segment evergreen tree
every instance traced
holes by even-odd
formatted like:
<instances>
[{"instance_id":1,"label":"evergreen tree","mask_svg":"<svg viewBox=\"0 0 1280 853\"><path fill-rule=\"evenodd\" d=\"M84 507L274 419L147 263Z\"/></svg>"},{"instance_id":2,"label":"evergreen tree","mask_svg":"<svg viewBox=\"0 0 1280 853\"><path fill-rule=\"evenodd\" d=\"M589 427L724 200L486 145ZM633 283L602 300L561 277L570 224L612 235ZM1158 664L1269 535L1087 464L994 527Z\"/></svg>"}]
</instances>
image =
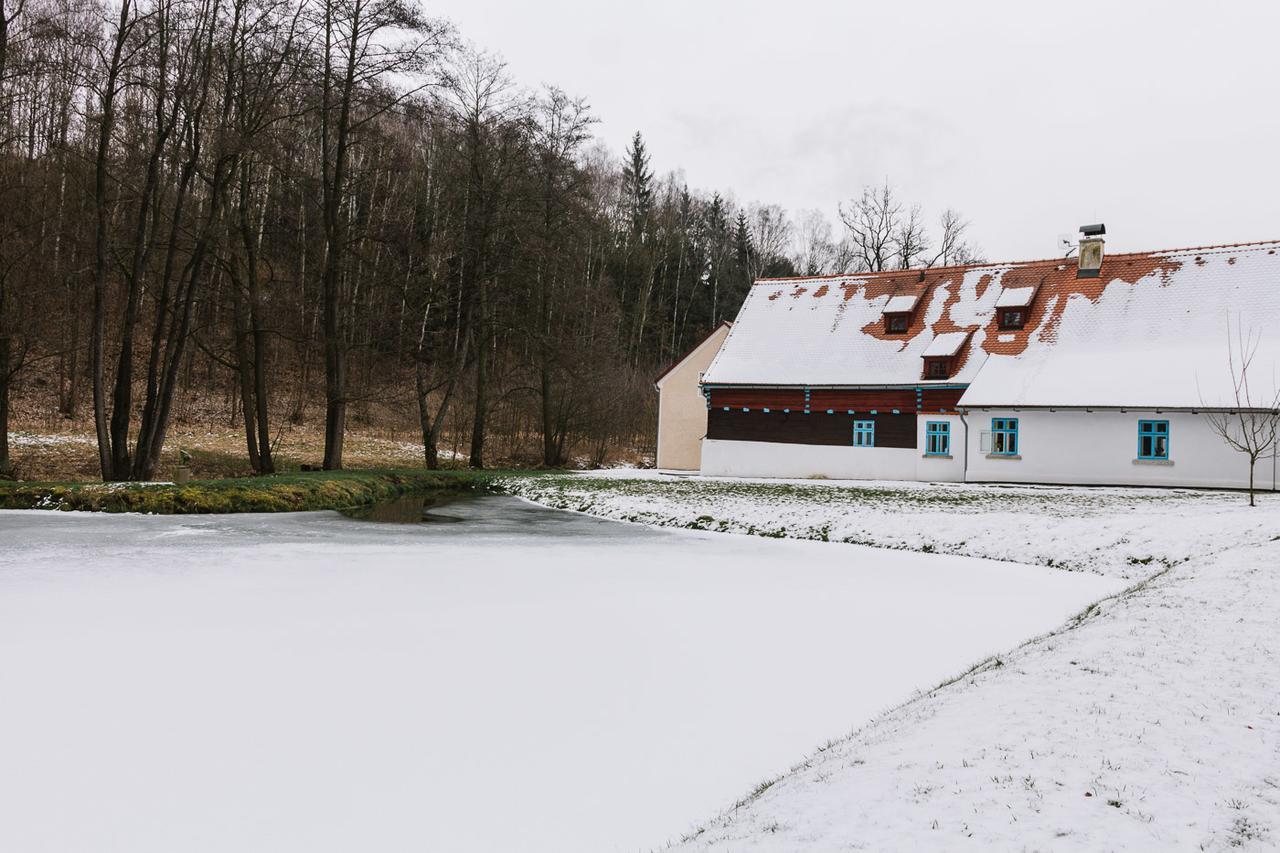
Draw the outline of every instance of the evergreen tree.
<instances>
[{"instance_id":1,"label":"evergreen tree","mask_svg":"<svg viewBox=\"0 0 1280 853\"><path fill-rule=\"evenodd\" d=\"M631 226L633 233L643 236L652 210L653 198L653 174L649 165L649 156L641 134L638 130L634 135L631 144L626 153L627 162L622 171L623 191Z\"/></svg>"}]
</instances>

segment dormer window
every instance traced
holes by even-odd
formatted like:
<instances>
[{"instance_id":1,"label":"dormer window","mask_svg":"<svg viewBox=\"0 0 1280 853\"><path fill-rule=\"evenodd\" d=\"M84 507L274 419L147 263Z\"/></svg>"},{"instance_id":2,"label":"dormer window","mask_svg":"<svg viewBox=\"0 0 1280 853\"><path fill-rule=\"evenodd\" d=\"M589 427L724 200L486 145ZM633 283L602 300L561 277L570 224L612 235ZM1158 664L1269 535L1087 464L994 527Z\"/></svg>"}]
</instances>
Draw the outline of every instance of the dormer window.
<instances>
[{"instance_id":1,"label":"dormer window","mask_svg":"<svg viewBox=\"0 0 1280 853\"><path fill-rule=\"evenodd\" d=\"M1019 283L1018 287L1006 283L995 304L998 329L1004 331L1016 331L1024 328L1033 303L1039 288L1039 283L1025 284Z\"/></svg>"},{"instance_id":2,"label":"dormer window","mask_svg":"<svg viewBox=\"0 0 1280 853\"><path fill-rule=\"evenodd\" d=\"M951 378L961 359L960 357L970 337L970 331L938 333L922 353L923 365L923 380L943 380Z\"/></svg>"},{"instance_id":3,"label":"dormer window","mask_svg":"<svg viewBox=\"0 0 1280 853\"><path fill-rule=\"evenodd\" d=\"M998 328L1001 330L1020 330L1025 326L1026 309L1021 307L1014 308L1002 308L998 310Z\"/></svg>"},{"instance_id":4,"label":"dormer window","mask_svg":"<svg viewBox=\"0 0 1280 853\"><path fill-rule=\"evenodd\" d=\"M885 324L885 333L891 335L906 334L909 330L914 312L920 297L920 293L908 292L894 295L888 299L882 310Z\"/></svg>"}]
</instances>

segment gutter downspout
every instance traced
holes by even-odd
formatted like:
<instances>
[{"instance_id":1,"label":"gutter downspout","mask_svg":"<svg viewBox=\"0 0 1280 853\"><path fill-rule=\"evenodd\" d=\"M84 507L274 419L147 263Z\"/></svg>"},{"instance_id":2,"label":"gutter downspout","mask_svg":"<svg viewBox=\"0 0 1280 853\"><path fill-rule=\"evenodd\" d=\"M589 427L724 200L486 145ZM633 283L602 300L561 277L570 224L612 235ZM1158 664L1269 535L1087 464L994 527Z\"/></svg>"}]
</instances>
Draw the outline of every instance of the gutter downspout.
<instances>
[{"instance_id":1,"label":"gutter downspout","mask_svg":"<svg viewBox=\"0 0 1280 853\"><path fill-rule=\"evenodd\" d=\"M964 430L964 449L962 465L962 483L967 483L967 472L969 452L968 437L968 427L965 410L957 408Z\"/></svg>"}]
</instances>

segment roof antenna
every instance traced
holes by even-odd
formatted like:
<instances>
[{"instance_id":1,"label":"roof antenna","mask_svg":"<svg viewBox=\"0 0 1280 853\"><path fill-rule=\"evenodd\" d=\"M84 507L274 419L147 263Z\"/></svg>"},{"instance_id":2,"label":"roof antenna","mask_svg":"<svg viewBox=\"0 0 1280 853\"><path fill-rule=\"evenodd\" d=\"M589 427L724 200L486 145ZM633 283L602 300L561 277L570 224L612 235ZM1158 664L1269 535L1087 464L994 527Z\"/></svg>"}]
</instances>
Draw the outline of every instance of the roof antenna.
<instances>
[{"instance_id":1,"label":"roof antenna","mask_svg":"<svg viewBox=\"0 0 1280 853\"><path fill-rule=\"evenodd\" d=\"M1064 252L1063 257L1070 258L1073 253L1078 250L1078 244L1073 234L1059 233L1058 238L1058 251Z\"/></svg>"}]
</instances>

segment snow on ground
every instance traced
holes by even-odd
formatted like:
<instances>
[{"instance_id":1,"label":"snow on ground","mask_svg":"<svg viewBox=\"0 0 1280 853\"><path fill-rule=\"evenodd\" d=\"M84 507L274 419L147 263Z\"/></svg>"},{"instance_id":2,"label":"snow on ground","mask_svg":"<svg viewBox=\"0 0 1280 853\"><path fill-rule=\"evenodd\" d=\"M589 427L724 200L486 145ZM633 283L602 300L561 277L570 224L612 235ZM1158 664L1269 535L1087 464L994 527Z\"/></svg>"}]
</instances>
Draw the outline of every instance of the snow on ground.
<instances>
[{"instance_id":1,"label":"snow on ground","mask_svg":"<svg viewBox=\"0 0 1280 853\"><path fill-rule=\"evenodd\" d=\"M889 548L974 556L1101 573L1138 580L1159 568L1240 544L1265 542L1280 534L1280 494L1260 494L1258 507L1249 511L1241 493L1182 489L1140 489L885 482L745 480L671 476L653 472L604 471L585 475L513 478L502 483L508 490L541 504L608 518L664 526L755 534L762 536L839 541Z\"/></svg>"},{"instance_id":2,"label":"snow on ground","mask_svg":"<svg viewBox=\"0 0 1280 853\"><path fill-rule=\"evenodd\" d=\"M691 836L680 850L784 851L805 850L959 850L1127 851L1275 849L1280 845L1280 543L1248 546L1177 566L1142 590L1104 605L1078 628L1030 644L949 686L897 709L809 760L756 797Z\"/></svg>"},{"instance_id":3,"label":"snow on ground","mask_svg":"<svg viewBox=\"0 0 1280 853\"><path fill-rule=\"evenodd\" d=\"M514 482L513 489L535 500L614 518L788 536L874 542L888 547L961 552L1148 579L1049 637L1034 640L950 684L895 709L747 794L740 803L675 846L678 850L771 851L818 850L1000 850L1101 851L1280 849L1280 499L1268 494L1251 510L1237 492L713 480L612 474Z\"/></svg>"},{"instance_id":4,"label":"snow on ground","mask_svg":"<svg viewBox=\"0 0 1280 853\"><path fill-rule=\"evenodd\" d=\"M96 444L96 438L90 435L76 434L37 434L21 432L9 432L8 436L9 446L14 450L25 448L48 448L69 445L83 446Z\"/></svg>"},{"instance_id":5,"label":"snow on ground","mask_svg":"<svg viewBox=\"0 0 1280 853\"><path fill-rule=\"evenodd\" d=\"M972 559L639 527L549 511L507 497L437 509L461 523L400 526L353 521L333 513L196 517L0 512L0 851L411 850L636 851L674 839L758 781L783 771L808 750L991 654L1047 629L1124 584L1117 579Z\"/></svg>"}]
</instances>

